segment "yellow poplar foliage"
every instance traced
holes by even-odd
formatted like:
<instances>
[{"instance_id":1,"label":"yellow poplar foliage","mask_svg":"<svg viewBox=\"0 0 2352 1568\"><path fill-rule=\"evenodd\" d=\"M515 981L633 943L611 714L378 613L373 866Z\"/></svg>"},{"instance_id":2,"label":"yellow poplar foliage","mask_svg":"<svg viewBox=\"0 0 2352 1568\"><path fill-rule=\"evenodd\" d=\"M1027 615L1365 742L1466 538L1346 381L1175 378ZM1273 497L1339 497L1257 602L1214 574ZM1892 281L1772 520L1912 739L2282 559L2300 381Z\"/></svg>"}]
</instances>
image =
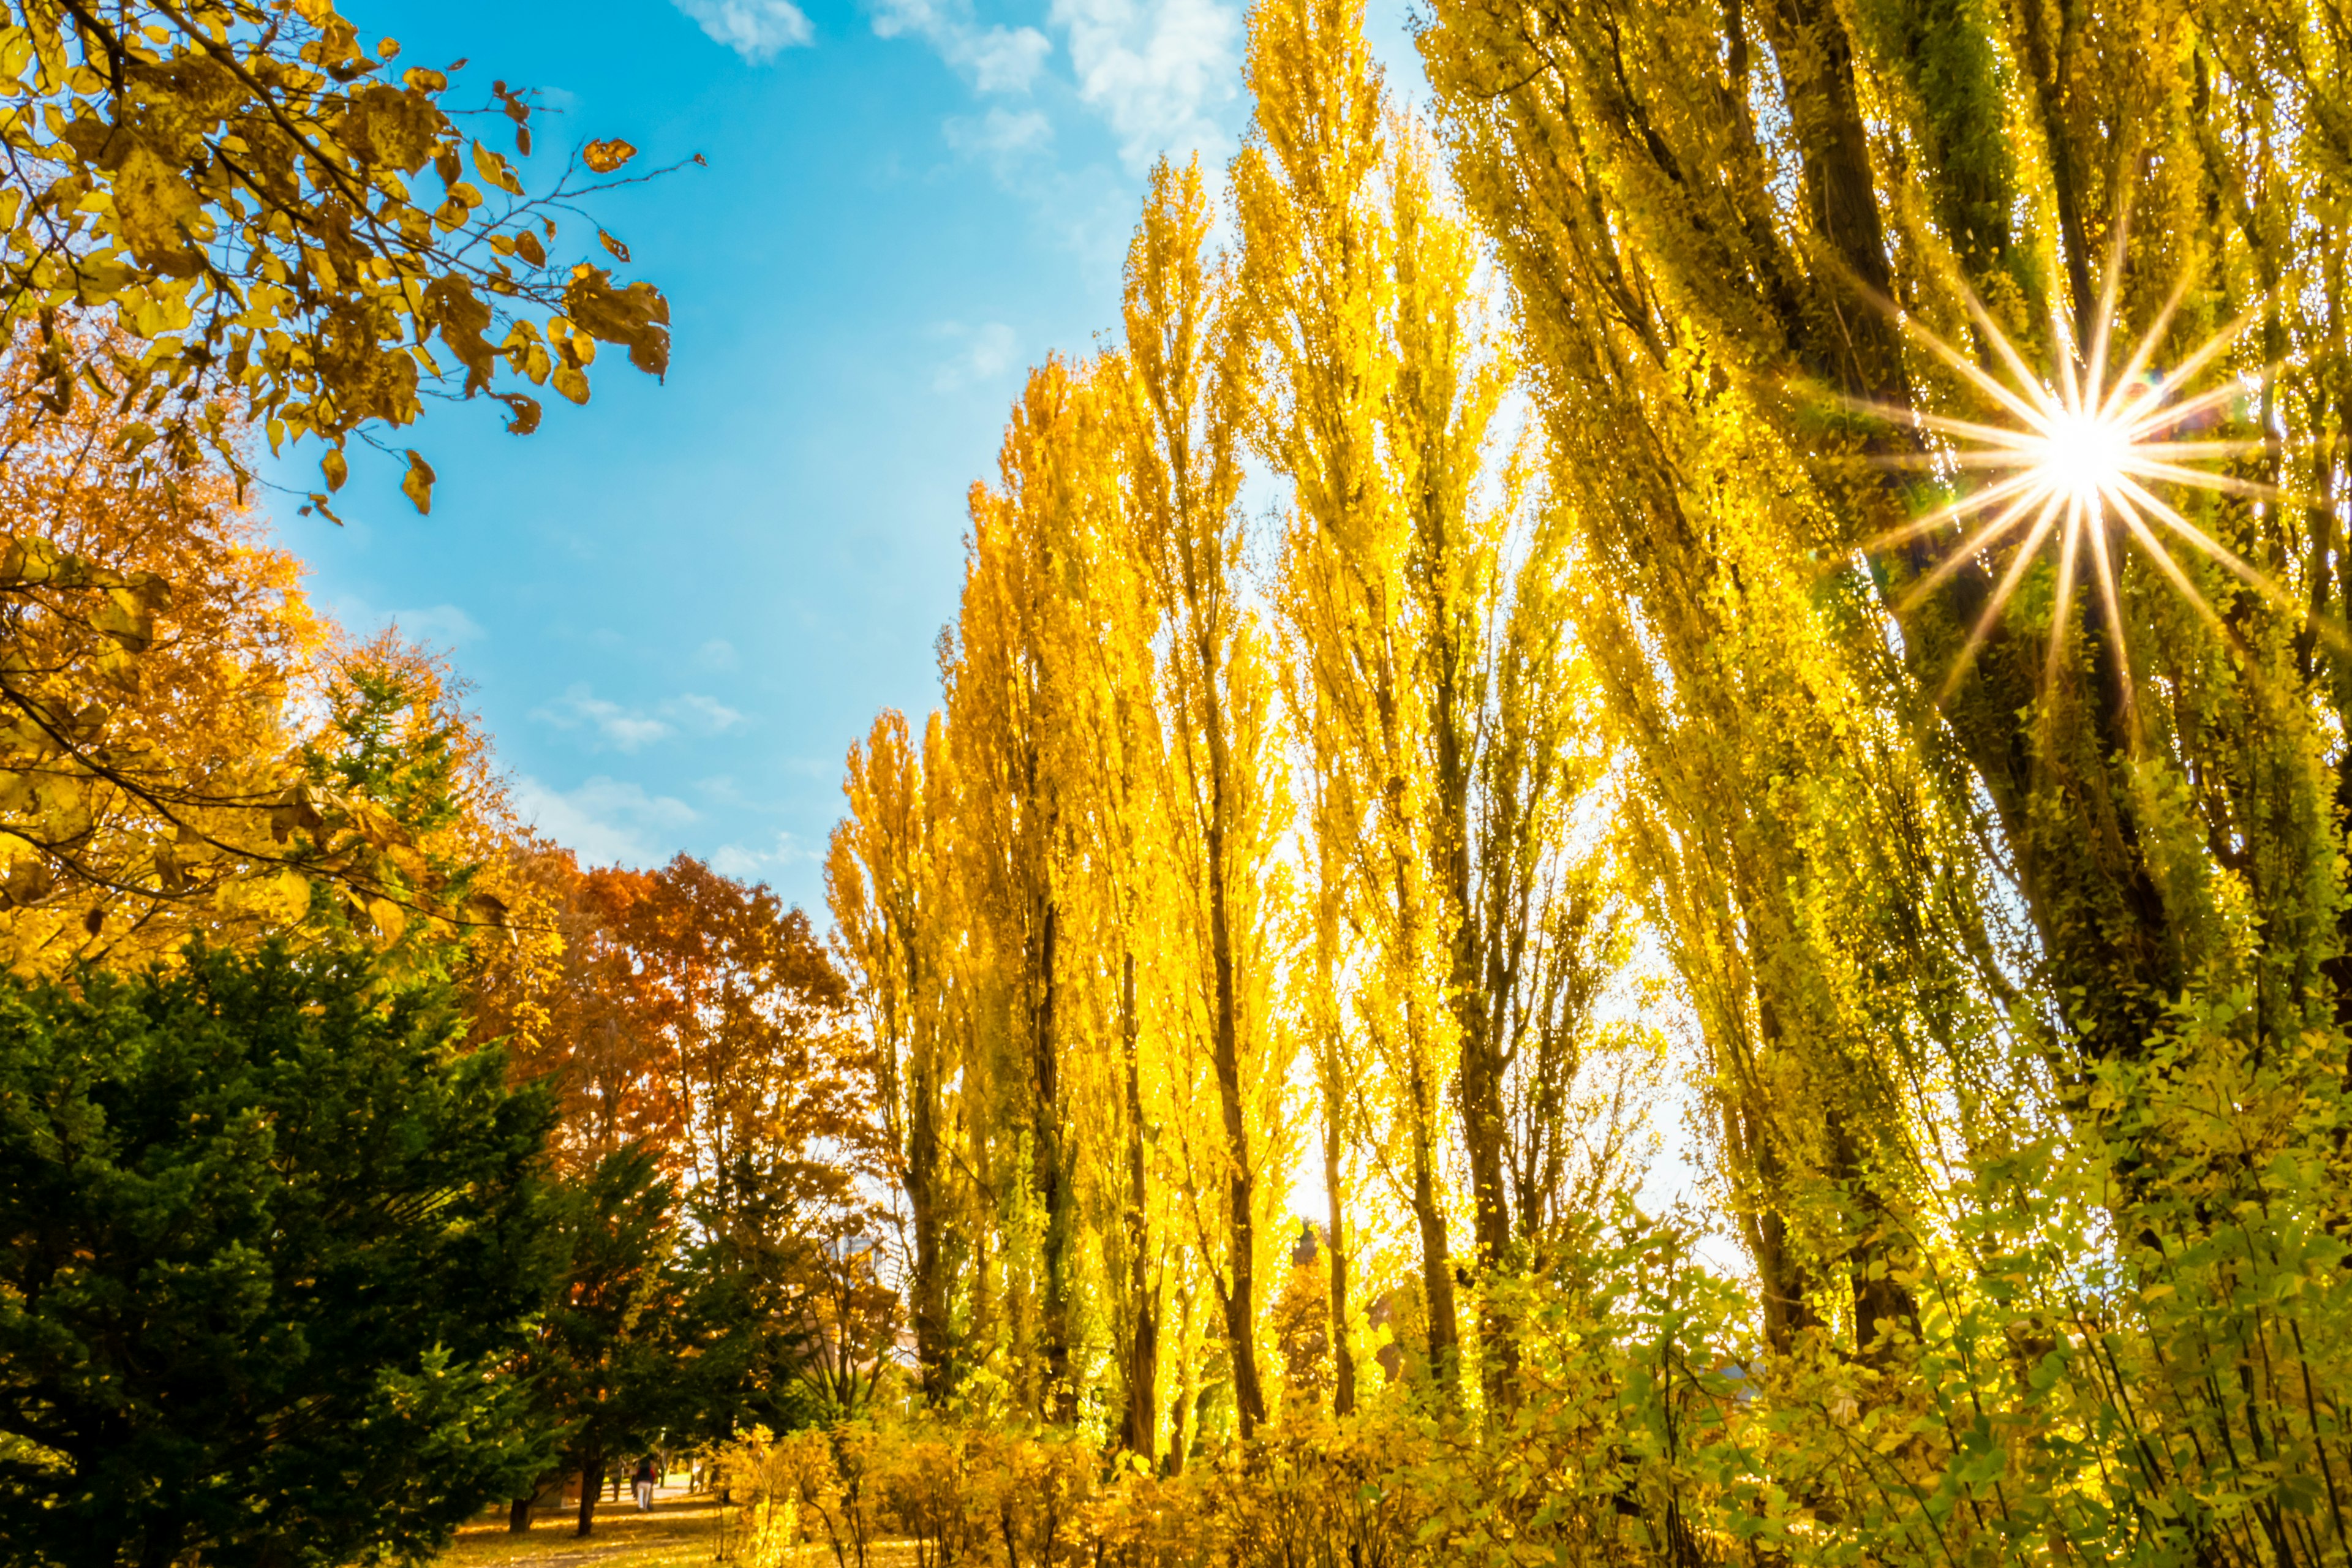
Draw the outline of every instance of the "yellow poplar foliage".
<instances>
[{"instance_id":1,"label":"yellow poplar foliage","mask_svg":"<svg viewBox=\"0 0 2352 1568\"><path fill-rule=\"evenodd\" d=\"M1250 59L1259 113L1234 174L1237 246L1220 248L1214 184L1198 165L1158 164L1127 262L1119 347L1035 369L1012 413L994 484L974 487L962 597L940 648L946 704L920 731L888 712L851 752L826 885L855 996L877 1045L887 1127L909 1220L908 1294L923 1390L931 1400L1055 1426L1096 1419L1135 1464L1178 1471L1228 1435L1251 1444L1376 1377L1380 1405L1436 1382L1471 1404L1511 1398L1499 1279L1525 1247L1559 1246L1635 1154L1652 1038L1600 1020L1632 950L1609 852L1581 824L1610 765L1568 628L1569 539L1504 417L1516 370L1491 273L1423 129L1388 108L1353 8L1268 5L1253 15ZM1280 476L1288 510L1270 520L1244 502L1254 461ZM1326 1203L1303 1225L1295 1185L1319 1154Z\"/></svg>"}]
</instances>

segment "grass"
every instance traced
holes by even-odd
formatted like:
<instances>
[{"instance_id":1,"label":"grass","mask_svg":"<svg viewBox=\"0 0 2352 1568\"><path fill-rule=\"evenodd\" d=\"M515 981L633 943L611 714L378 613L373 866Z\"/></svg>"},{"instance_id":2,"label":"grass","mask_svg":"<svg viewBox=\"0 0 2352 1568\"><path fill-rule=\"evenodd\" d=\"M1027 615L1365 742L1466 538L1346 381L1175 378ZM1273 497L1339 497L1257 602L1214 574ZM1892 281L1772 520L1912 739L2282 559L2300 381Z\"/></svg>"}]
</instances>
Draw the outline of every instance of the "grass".
<instances>
[{"instance_id":1,"label":"grass","mask_svg":"<svg viewBox=\"0 0 2352 1568\"><path fill-rule=\"evenodd\" d=\"M574 1534L574 1513L569 1509L543 1509L528 1532L509 1532L503 1510L462 1528L454 1544L439 1558L436 1568L707 1568L715 1559L720 1511L714 1496L701 1495L659 1501L650 1513L638 1513L632 1500L599 1503L591 1536L583 1540Z\"/></svg>"},{"instance_id":2,"label":"grass","mask_svg":"<svg viewBox=\"0 0 2352 1568\"><path fill-rule=\"evenodd\" d=\"M639 1513L632 1501L599 1502L591 1536L583 1541L574 1532L574 1513L570 1510L543 1510L529 1532L510 1533L503 1510L462 1528L451 1547L436 1561L436 1568L713 1568L720 1541L720 1508L711 1494L660 1500L650 1513ZM834 1568L832 1550L822 1544L799 1548L757 1568ZM868 1568L912 1568L916 1559L912 1542L877 1542L868 1548ZM751 1568L737 1556L737 1568Z\"/></svg>"}]
</instances>

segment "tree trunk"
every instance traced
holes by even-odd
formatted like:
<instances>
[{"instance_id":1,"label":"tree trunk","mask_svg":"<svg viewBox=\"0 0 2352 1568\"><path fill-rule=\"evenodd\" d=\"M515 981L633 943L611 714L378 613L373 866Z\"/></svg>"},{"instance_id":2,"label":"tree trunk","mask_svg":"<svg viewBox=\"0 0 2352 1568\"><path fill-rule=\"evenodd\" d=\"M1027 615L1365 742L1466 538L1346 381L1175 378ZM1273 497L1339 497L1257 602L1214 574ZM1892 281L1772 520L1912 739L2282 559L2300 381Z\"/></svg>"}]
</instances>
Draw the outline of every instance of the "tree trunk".
<instances>
[{"instance_id":1,"label":"tree trunk","mask_svg":"<svg viewBox=\"0 0 2352 1568\"><path fill-rule=\"evenodd\" d=\"M1340 1164L1344 1146L1340 1119L1342 1102L1335 1081L1326 1081L1324 1145L1328 1224L1330 1339L1334 1356L1335 1381L1333 1411L1336 1418L1351 1415L1355 1406L1355 1368L1349 1342L1348 1271L1342 1248L1343 1199ZM1328 1044L1336 1068L1339 1042L1335 1039Z\"/></svg>"},{"instance_id":2,"label":"tree trunk","mask_svg":"<svg viewBox=\"0 0 2352 1568\"><path fill-rule=\"evenodd\" d=\"M534 1498L526 1496L513 1500L509 1505L509 1529L510 1532L527 1532L531 1527Z\"/></svg>"},{"instance_id":3,"label":"tree trunk","mask_svg":"<svg viewBox=\"0 0 2352 1568\"><path fill-rule=\"evenodd\" d=\"M1191 1441L1190 1419L1194 1407L1194 1394L1198 1374L1198 1357L1192 1352L1193 1292L1189 1285L1179 1293L1181 1317L1178 1347L1181 1375L1171 1414L1171 1446L1162 1468L1164 1474L1171 1478L1182 1474Z\"/></svg>"},{"instance_id":4,"label":"tree trunk","mask_svg":"<svg viewBox=\"0 0 2352 1568\"><path fill-rule=\"evenodd\" d=\"M1050 897L1045 903L1041 944L1041 998L1036 1014L1033 1049L1034 1099L1033 1171L1045 1218L1044 1266L1046 1278L1042 1327L1047 1383L1041 1413L1046 1419L1066 1425L1076 1420L1076 1391L1071 1379L1069 1335L1069 1265L1072 1249L1073 1202L1063 1158L1056 1026L1059 907Z\"/></svg>"},{"instance_id":5,"label":"tree trunk","mask_svg":"<svg viewBox=\"0 0 2352 1568\"><path fill-rule=\"evenodd\" d=\"M909 1294L919 1374L925 1400L935 1405L950 1393L949 1333L938 1187L939 1134L937 1068L933 1054L927 1052L918 1062L911 1075L907 1189L915 1241L914 1275Z\"/></svg>"},{"instance_id":6,"label":"tree trunk","mask_svg":"<svg viewBox=\"0 0 2352 1568\"><path fill-rule=\"evenodd\" d=\"M1122 1022L1128 1122L1129 1290L1134 1326L1127 1371L1127 1399L1122 1437L1129 1449L1149 1462L1154 1458L1157 1430L1156 1390L1159 1359L1159 1294L1150 1277L1145 1144L1140 1088L1134 953L1123 955Z\"/></svg>"},{"instance_id":7,"label":"tree trunk","mask_svg":"<svg viewBox=\"0 0 2352 1568\"><path fill-rule=\"evenodd\" d=\"M176 1510L151 1517L144 1529L142 1544L141 1568L171 1568L178 1561L185 1533L185 1517Z\"/></svg>"},{"instance_id":8,"label":"tree trunk","mask_svg":"<svg viewBox=\"0 0 2352 1568\"><path fill-rule=\"evenodd\" d=\"M1480 927L1472 915L1467 749L1458 732L1450 679L1441 703L1437 752L1439 820L1435 827L1449 918L1454 921L1450 942L1450 1002L1459 1036L1460 1108L1474 1200L1475 1268L1484 1287L1509 1252L1511 1230L1504 1169L1501 1070L1484 980ZM1490 1287L1481 1289L1480 1324L1482 1379L1490 1413L1508 1408L1517 1360L1515 1342Z\"/></svg>"},{"instance_id":9,"label":"tree trunk","mask_svg":"<svg viewBox=\"0 0 2352 1568\"><path fill-rule=\"evenodd\" d=\"M1454 1281L1444 1218L1439 1207L1436 1184L1434 1134L1438 1115L1433 1087L1422 1075L1418 1035L1417 1003L1408 1006L1407 1028L1413 1037L1413 1081L1408 1086L1412 1100L1412 1205L1421 1243L1430 1361L1441 1387L1451 1393L1458 1389L1460 1357Z\"/></svg>"},{"instance_id":10,"label":"tree trunk","mask_svg":"<svg viewBox=\"0 0 2352 1568\"><path fill-rule=\"evenodd\" d=\"M1255 1170L1250 1147L1239 1060L1238 982L1231 925L1227 821L1230 763L1211 650L1204 640L1202 649L1206 688L1206 737L1211 754L1212 796L1206 831L1212 953L1215 992L1214 1058L1231 1172L1227 1188L1230 1213L1226 1332L1233 1368L1240 1436L1246 1444L1266 1417L1255 1352L1254 1202Z\"/></svg>"},{"instance_id":11,"label":"tree trunk","mask_svg":"<svg viewBox=\"0 0 2352 1568\"><path fill-rule=\"evenodd\" d=\"M1500 1071L1483 999L1475 984L1480 969L1473 951L1466 981L1457 965L1456 1014L1461 1026L1461 1106L1464 1134L1473 1190L1477 1275L1482 1284L1480 1315L1483 1379L1491 1410L1508 1408L1517 1360L1516 1341L1506 1315L1498 1307L1490 1281L1509 1257L1512 1233L1504 1168Z\"/></svg>"},{"instance_id":12,"label":"tree trunk","mask_svg":"<svg viewBox=\"0 0 2352 1568\"><path fill-rule=\"evenodd\" d=\"M581 1470L580 1494L577 1512L576 1537L586 1538L592 1533L594 1509L604 1479L603 1472L604 1457L592 1451L583 1457Z\"/></svg>"}]
</instances>

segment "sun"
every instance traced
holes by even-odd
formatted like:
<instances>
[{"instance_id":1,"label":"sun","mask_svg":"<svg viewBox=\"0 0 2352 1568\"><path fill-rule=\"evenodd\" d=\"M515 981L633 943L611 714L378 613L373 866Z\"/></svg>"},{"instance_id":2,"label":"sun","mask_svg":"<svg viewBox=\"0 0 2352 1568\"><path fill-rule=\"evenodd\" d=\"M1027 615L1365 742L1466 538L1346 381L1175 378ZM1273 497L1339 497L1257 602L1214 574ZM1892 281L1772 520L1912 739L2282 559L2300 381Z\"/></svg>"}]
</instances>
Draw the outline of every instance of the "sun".
<instances>
[{"instance_id":1,"label":"sun","mask_svg":"<svg viewBox=\"0 0 2352 1568\"><path fill-rule=\"evenodd\" d=\"M2203 465L2266 449L2260 439L2199 439L2194 431L2261 383L2237 374L2189 396L2180 395L2241 337L2249 317L2231 323L2163 373L2150 368L2186 291L2185 279L2126 357L2110 365L2119 253L2091 320L2087 342L2078 342L2062 316L2053 316L2054 367L2037 374L1979 300L1967 301L1999 373L1965 355L1909 316L1898 318L1906 336L1956 371L1989 405L1989 418L1969 419L1906 409L1879 411L1935 438L1935 450L1916 462L1976 480L1960 497L1873 542L1874 549L1953 530L1960 539L1896 605L1901 616L1969 563L2006 549L2006 563L1947 683L1946 693L1961 678L2036 561L2054 554L2056 582L2045 677L2054 672L2084 579L2097 594L2119 670L2128 669L2118 587L2125 547L2133 547L2212 625L2220 619L2173 552L2185 546L2273 600L2278 591L2266 578L2164 500L2164 491L2189 489L2274 500L2276 490Z\"/></svg>"}]
</instances>

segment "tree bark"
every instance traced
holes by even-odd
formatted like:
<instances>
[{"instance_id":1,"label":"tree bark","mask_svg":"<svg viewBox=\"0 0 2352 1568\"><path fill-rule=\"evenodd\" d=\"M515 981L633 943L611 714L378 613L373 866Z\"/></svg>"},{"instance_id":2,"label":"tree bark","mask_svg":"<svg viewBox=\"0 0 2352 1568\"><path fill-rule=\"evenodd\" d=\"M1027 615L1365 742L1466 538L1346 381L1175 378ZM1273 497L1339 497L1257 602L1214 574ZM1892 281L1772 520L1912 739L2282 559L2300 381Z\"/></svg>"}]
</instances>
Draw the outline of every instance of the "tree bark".
<instances>
[{"instance_id":1,"label":"tree bark","mask_svg":"<svg viewBox=\"0 0 2352 1568\"><path fill-rule=\"evenodd\" d=\"M1214 1059L1230 1164L1228 1289L1223 1301L1241 1439L1248 1443L1266 1416L1255 1352L1254 1205L1255 1170L1249 1140L1239 1060L1239 1002L1230 907L1232 868L1229 863L1230 756L1217 683L1213 647L1204 634L1200 642L1212 791L1205 838L1208 865L1212 953L1215 992Z\"/></svg>"},{"instance_id":2,"label":"tree bark","mask_svg":"<svg viewBox=\"0 0 2352 1568\"><path fill-rule=\"evenodd\" d=\"M1122 1025L1128 1124L1129 1289L1133 1324L1127 1375L1127 1406L1122 1427L1126 1447L1149 1463L1154 1457L1157 1433L1156 1386L1159 1361L1159 1292L1150 1277L1145 1146L1140 1085L1134 953L1124 954L1122 969Z\"/></svg>"},{"instance_id":3,"label":"tree bark","mask_svg":"<svg viewBox=\"0 0 2352 1568\"><path fill-rule=\"evenodd\" d=\"M936 1063L928 1054L919 1058L911 1074L907 1175L906 1185L916 1244L910 1303L921 1384L926 1401L936 1404L947 1397L950 1383L949 1333L938 1184L939 1152L938 1087Z\"/></svg>"},{"instance_id":4,"label":"tree bark","mask_svg":"<svg viewBox=\"0 0 2352 1568\"><path fill-rule=\"evenodd\" d=\"M1182 1474L1192 1439L1191 1420L1194 1408L1194 1395L1198 1374L1198 1358L1192 1353L1193 1292L1189 1285L1179 1292L1181 1321L1178 1346L1181 1375L1171 1411L1171 1447L1162 1467L1163 1474L1171 1478Z\"/></svg>"},{"instance_id":5,"label":"tree bark","mask_svg":"<svg viewBox=\"0 0 2352 1568\"><path fill-rule=\"evenodd\" d=\"M1496 1307L1489 1279L1509 1253L1511 1227L1504 1171L1501 1067L1496 1047L1493 1010L1483 984L1486 971L1479 922L1472 915L1468 746L1463 735L1458 672L1447 662L1436 685L1437 856L1451 921L1449 997L1459 1037L1460 1109L1474 1201L1475 1268L1482 1282L1480 1322L1482 1379L1490 1412L1507 1409L1517 1360L1511 1328Z\"/></svg>"},{"instance_id":6,"label":"tree bark","mask_svg":"<svg viewBox=\"0 0 2352 1568\"><path fill-rule=\"evenodd\" d=\"M1324 1146L1328 1227L1330 1339L1334 1358L1334 1416L1346 1417L1355 1409L1355 1368L1349 1342L1348 1269L1342 1247L1343 1198L1340 1164L1344 1147L1340 1120L1341 1100L1335 1082L1326 1082ZM1335 1038L1328 1044L1336 1064L1339 1043Z\"/></svg>"},{"instance_id":7,"label":"tree bark","mask_svg":"<svg viewBox=\"0 0 2352 1568\"><path fill-rule=\"evenodd\" d=\"M594 1508L604 1479L603 1473L604 1456L592 1450L583 1456L581 1469L581 1480L575 1535L583 1539L592 1534Z\"/></svg>"},{"instance_id":8,"label":"tree bark","mask_svg":"<svg viewBox=\"0 0 2352 1568\"><path fill-rule=\"evenodd\" d=\"M1036 1013L1033 1048L1034 1104L1033 1171L1046 1224L1044 1240L1046 1285L1043 1316L1043 1348L1048 1387L1043 1391L1044 1415L1065 1426L1076 1420L1076 1391L1071 1379L1069 1332L1069 1260L1072 1248L1072 1197L1063 1153L1057 1026L1059 908L1050 896L1045 903L1040 945L1041 998Z\"/></svg>"},{"instance_id":9,"label":"tree bark","mask_svg":"<svg viewBox=\"0 0 2352 1568\"><path fill-rule=\"evenodd\" d=\"M1419 1003L1408 1004L1406 1026L1412 1041L1412 1075L1407 1087L1412 1101L1412 1205L1421 1245L1430 1362L1441 1386L1451 1394L1459 1390L1460 1352L1454 1270L1446 1228L1436 1193L1435 1133L1439 1119L1435 1089L1424 1077L1419 1037L1423 1026L1418 1016Z\"/></svg>"}]
</instances>

